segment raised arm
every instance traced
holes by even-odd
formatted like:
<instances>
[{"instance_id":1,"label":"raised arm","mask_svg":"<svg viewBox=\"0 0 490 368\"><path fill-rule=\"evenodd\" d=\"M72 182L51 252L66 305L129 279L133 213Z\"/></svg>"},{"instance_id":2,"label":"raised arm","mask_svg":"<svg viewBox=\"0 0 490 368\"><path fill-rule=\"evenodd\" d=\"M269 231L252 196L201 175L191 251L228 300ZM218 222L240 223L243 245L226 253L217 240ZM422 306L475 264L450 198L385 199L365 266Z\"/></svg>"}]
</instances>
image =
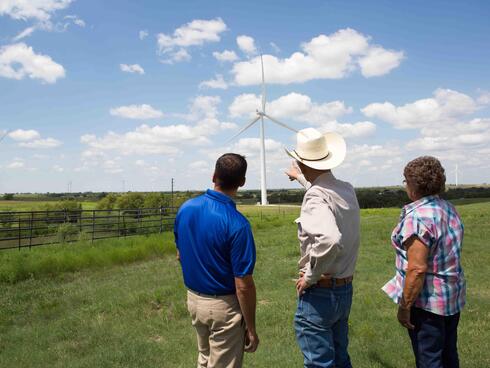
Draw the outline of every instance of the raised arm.
<instances>
[{"instance_id":1,"label":"raised arm","mask_svg":"<svg viewBox=\"0 0 490 368\"><path fill-rule=\"evenodd\" d=\"M285 173L289 178L291 182L292 181L296 180L307 190L311 187L311 183L308 182L305 177L302 173L301 170L296 162L296 161L293 160L290 167Z\"/></svg>"}]
</instances>

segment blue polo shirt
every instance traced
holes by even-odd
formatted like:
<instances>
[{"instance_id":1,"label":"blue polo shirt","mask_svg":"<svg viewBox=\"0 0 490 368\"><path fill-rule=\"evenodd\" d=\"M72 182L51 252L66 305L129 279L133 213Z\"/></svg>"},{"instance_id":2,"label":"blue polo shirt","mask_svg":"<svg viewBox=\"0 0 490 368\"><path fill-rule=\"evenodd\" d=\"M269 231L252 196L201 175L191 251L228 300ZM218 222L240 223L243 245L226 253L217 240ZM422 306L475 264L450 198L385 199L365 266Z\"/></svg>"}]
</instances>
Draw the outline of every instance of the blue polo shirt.
<instances>
[{"instance_id":1,"label":"blue polo shirt","mask_svg":"<svg viewBox=\"0 0 490 368\"><path fill-rule=\"evenodd\" d=\"M235 294L234 278L252 274L256 258L255 244L249 222L236 208L234 201L226 195L216 191L208 189L205 194L187 201L180 208L175 220L174 231L176 244L179 251L185 286L194 291L206 294L215 295Z\"/></svg>"}]
</instances>

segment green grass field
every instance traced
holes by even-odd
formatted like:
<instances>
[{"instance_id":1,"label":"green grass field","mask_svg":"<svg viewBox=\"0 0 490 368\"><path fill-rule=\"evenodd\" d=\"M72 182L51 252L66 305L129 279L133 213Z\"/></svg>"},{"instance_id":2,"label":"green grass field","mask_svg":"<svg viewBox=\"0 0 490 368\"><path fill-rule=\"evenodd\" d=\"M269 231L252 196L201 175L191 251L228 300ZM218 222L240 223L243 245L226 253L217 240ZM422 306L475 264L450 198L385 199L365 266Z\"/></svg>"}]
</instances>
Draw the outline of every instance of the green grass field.
<instances>
[{"instance_id":1,"label":"green grass field","mask_svg":"<svg viewBox=\"0 0 490 368\"><path fill-rule=\"evenodd\" d=\"M38 210L42 208L47 204L53 204L58 202L56 201L29 200L0 200L0 211L29 211ZM89 201L81 202L83 210L90 210L95 209L97 202Z\"/></svg>"},{"instance_id":2,"label":"green grass field","mask_svg":"<svg viewBox=\"0 0 490 368\"><path fill-rule=\"evenodd\" d=\"M78 244L41 247L33 250L0 252L0 336L0 367L195 367L196 351L195 337L185 305L185 293L179 265L174 256L171 232L161 235ZM258 328L261 344L257 353L246 356L245 367L302 367L302 358L295 341L292 324L296 303L294 283L298 253L294 220L300 209L296 207L270 207L263 209L252 207L240 207L251 219L257 244L258 258L255 275L258 292ZM397 223L399 209L362 210L362 244L354 284L354 300L350 320L350 353L355 367L413 367L414 363L407 334L396 322L396 307L379 288L394 274L394 256L389 241L391 229ZM490 202L459 205L466 227L463 262L468 283L468 304L463 312L459 331L459 348L462 367L490 367L490 253L487 248L490 235Z\"/></svg>"}]
</instances>

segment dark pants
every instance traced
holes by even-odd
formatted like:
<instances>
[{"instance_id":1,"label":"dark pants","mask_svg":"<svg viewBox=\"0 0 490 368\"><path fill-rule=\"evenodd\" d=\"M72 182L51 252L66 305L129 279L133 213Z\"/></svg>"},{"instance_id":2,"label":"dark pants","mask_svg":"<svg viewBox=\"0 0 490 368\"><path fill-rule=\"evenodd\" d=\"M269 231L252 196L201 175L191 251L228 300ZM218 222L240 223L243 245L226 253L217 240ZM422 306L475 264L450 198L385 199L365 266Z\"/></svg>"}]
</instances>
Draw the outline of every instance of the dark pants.
<instances>
[{"instance_id":1,"label":"dark pants","mask_svg":"<svg viewBox=\"0 0 490 368\"><path fill-rule=\"evenodd\" d=\"M440 316L418 308L411 308L411 321L415 328L414 330L408 330L416 360L416 364L417 368L459 368L459 362L457 348L457 329L460 316L460 313L450 316Z\"/></svg>"}]
</instances>

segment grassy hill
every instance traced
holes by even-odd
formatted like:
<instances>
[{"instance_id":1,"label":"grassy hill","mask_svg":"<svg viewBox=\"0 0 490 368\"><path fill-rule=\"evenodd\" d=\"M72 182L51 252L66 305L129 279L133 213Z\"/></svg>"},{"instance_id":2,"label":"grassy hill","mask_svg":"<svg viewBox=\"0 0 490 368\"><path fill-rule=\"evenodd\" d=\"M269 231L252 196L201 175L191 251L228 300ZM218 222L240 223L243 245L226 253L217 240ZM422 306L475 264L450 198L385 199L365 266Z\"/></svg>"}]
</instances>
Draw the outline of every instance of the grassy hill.
<instances>
[{"instance_id":1,"label":"grassy hill","mask_svg":"<svg viewBox=\"0 0 490 368\"><path fill-rule=\"evenodd\" d=\"M0 367L7 367L191 367L195 365L196 353L195 337L185 305L185 292L178 263L174 256L171 233L154 236L77 245L49 246L22 252L14 251L0 252L0 269L13 262L20 262L36 271L29 277L29 269L24 269L28 279L15 282L0 282ZM354 284L354 299L350 322L350 353L355 367L413 367L414 363L407 334L396 322L396 307L379 288L394 275L394 255L389 242L390 233L399 215L399 209L370 209L362 211L362 244ZM296 303L294 284L298 251L294 219L300 209L296 207L270 207L260 211L255 207L243 206L242 210L251 218L258 250L258 260L255 275L258 292L258 330L262 343L256 354L246 356L245 367L302 367L302 358L295 341L292 324ZM490 234L490 202L458 205L466 227L463 262L468 283L468 303L462 314L459 342L461 367L490 367L490 353L486 342L490 340L490 257L488 249ZM118 247L124 253L133 248L144 248L137 256L117 259ZM61 267L67 258L73 263L71 268ZM38 267L41 262L47 263L46 269ZM49 262L57 266L50 270ZM87 262L76 263L85 257Z\"/></svg>"}]
</instances>

